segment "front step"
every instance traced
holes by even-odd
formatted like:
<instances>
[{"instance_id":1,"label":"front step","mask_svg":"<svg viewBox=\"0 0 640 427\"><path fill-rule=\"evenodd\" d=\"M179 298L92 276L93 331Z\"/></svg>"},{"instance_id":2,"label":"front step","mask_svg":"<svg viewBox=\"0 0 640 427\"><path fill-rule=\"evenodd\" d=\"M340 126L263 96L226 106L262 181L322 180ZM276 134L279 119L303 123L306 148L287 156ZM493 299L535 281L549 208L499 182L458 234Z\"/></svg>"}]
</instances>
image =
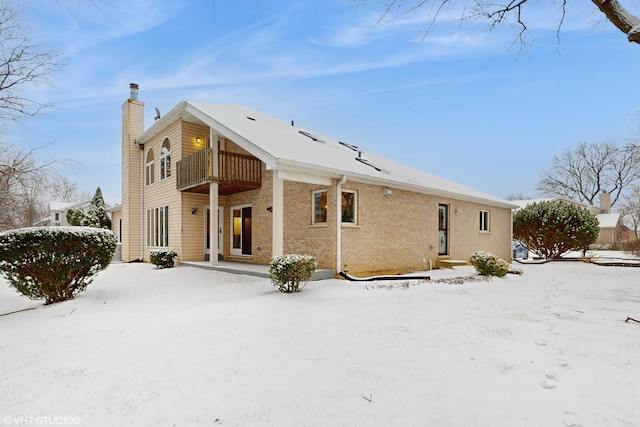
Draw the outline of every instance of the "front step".
<instances>
[{"instance_id":1,"label":"front step","mask_svg":"<svg viewBox=\"0 0 640 427\"><path fill-rule=\"evenodd\" d=\"M447 268L452 269L456 266L463 266L468 264L467 261L463 260L443 259L437 259L436 262L436 267L439 268Z\"/></svg>"}]
</instances>

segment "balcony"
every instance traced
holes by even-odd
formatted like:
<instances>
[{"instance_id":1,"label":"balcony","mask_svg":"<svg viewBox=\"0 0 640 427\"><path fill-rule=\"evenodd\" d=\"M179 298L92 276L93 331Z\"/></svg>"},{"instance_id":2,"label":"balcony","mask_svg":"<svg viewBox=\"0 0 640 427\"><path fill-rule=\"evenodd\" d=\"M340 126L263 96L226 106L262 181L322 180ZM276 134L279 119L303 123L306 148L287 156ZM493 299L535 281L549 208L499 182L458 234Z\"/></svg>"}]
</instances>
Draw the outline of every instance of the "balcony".
<instances>
[{"instance_id":1,"label":"balcony","mask_svg":"<svg viewBox=\"0 0 640 427\"><path fill-rule=\"evenodd\" d=\"M214 153L212 149L206 149L196 153L177 162L176 169L177 176L176 181L178 190L199 193L209 193L209 183L219 183L219 194L224 195L260 188L262 181L262 170L261 161L252 156L224 151L218 152L218 170L219 176L213 176L213 163Z\"/></svg>"}]
</instances>

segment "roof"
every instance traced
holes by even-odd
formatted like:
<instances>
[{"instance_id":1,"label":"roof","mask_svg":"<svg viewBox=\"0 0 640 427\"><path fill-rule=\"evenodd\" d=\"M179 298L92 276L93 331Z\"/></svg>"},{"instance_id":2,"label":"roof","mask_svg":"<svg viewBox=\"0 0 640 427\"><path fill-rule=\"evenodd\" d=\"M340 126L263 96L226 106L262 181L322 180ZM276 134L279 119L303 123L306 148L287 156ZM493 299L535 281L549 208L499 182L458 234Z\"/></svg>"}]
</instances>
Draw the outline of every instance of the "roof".
<instances>
[{"instance_id":1,"label":"roof","mask_svg":"<svg viewBox=\"0 0 640 427\"><path fill-rule=\"evenodd\" d=\"M494 206L513 208L518 206L503 199L428 173L377 155L361 147L340 141L239 105L208 104L183 101L153 125L138 138L137 142L144 143L163 131L164 127L179 118L186 121L205 124L220 134L228 138L265 163L268 169L300 173L329 178L338 178L345 176L350 180L457 199L478 202Z\"/></svg>"},{"instance_id":2,"label":"roof","mask_svg":"<svg viewBox=\"0 0 640 427\"><path fill-rule=\"evenodd\" d=\"M600 228L615 228L619 222L620 218L620 213L610 213L608 214L597 214L596 217L599 222Z\"/></svg>"},{"instance_id":3,"label":"roof","mask_svg":"<svg viewBox=\"0 0 640 427\"><path fill-rule=\"evenodd\" d=\"M515 204L520 208L523 208L530 204L544 202L558 201L562 201L568 203L587 208L591 207L590 205L577 201L559 197L552 197L550 198L527 199L521 200L512 200L511 202Z\"/></svg>"}]
</instances>

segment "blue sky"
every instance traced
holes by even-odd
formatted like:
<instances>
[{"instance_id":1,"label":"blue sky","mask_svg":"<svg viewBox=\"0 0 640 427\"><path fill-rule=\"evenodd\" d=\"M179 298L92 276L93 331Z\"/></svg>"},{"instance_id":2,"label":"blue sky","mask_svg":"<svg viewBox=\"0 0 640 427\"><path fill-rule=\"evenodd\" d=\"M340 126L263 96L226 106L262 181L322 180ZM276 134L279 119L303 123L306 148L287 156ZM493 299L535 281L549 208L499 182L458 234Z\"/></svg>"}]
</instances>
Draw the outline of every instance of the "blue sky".
<instances>
[{"instance_id":1,"label":"blue sky","mask_svg":"<svg viewBox=\"0 0 640 427\"><path fill-rule=\"evenodd\" d=\"M488 33L481 24L461 25L450 10L425 38L426 23L417 14L374 25L381 10L348 0L298 1L262 0L97 0L98 8L82 0L30 0L23 5L25 25L30 26L33 39L60 53L61 65L52 79L52 87L41 85L33 91L37 100L57 106L45 115L25 119L6 130L8 137L25 146L54 143L43 150L46 156L75 159L80 165L63 171L90 193L100 186L108 203L121 202L121 106L129 94L129 82L140 84L139 98L146 103L145 128L153 124L154 106L165 114L181 100L244 105L409 165L501 197L516 193L534 197L540 171L550 166L553 156L583 141L613 140L622 143L638 135L640 124L640 49L600 16L590 2L571 2L558 43L554 8L541 3L531 13L529 45L523 52L511 45L516 33L507 28ZM637 1L631 11L640 12Z\"/></svg>"}]
</instances>

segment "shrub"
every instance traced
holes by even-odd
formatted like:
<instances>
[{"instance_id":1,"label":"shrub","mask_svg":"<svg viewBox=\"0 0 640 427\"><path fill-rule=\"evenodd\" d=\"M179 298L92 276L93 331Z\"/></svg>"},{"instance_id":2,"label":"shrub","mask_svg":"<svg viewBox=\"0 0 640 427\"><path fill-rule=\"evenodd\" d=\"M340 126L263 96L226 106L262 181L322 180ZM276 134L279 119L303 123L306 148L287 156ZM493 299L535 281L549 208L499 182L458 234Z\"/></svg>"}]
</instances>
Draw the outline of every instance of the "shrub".
<instances>
[{"instance_id":1,"label":"shrub","mask_svg":"<svg viewBox=\"0 0 640 427\"><path fill-rule=\"evenodd\" d=\"M515 238L523 243L531 250L548 259L556 259L566 252L572 250L583 250L596 241L599 235L599 223L595 216L586 209L564 201L543 201L528 205L514 214L513 221L513 233Z\"/></svg>"},{"instance_id":2,"label":"shrub","mask_svg":"<svg viewBox=\"0 0 640 427\"><path fill-rule=\"evenodd\" d=\"M280 292L287 293L300 292L308 280L312 277L317 266L317 262L314 256L308 255L287 254L289 255L276 256L269 262L269 276L273 284L277 287ZM300 286L301 282L304 285Z\"/></svg>"},{"instance_id":3,"label":"shrub","mask_svg":"<svg viewBox=\"0 0 640 427\"><path fill-rule=\"evenodd\" d=\"M174 266L174 259L177 255L173 250L163 249L158 249L150 251L150 261L159 268L170 268Z\"/></svg>"},{"instance_id":4,"label":"shrub","mask_svg":"<svg viewBox=\"0 0 640 427\"><path fill-rule=\"evenodd\" d=\"M477 272L482 275L502 277L508 273L509 269L509 265L505 260L501 259L494 255L483 251L475 251L470 258L470 263L474 266Z\"/></svg>"},{"instance_id":5,"label":"shrub","mask_svg":"<svg viewBox=\"0 0 640 427\"><path fill-rule=\"evenodd\" d=\"M0 234L0 272L18 292L34 300L44 299L46 305L72 299L92 282L95 275L106 268L111 261L117 242L115 234L109 230L84 227L35 227L6 231Z\"/></svg>"},{"instance_id":6,"label":"shrub","mask_svg":"<svg viewBox=\"0 0 640 427\"><path fill-rule=\"evenodd\" d=\"M637 256L640 256L640 239L636 239L636 240L625 242L623 245L623 249L626 253Z\"/></svg>"}]
</instances>

